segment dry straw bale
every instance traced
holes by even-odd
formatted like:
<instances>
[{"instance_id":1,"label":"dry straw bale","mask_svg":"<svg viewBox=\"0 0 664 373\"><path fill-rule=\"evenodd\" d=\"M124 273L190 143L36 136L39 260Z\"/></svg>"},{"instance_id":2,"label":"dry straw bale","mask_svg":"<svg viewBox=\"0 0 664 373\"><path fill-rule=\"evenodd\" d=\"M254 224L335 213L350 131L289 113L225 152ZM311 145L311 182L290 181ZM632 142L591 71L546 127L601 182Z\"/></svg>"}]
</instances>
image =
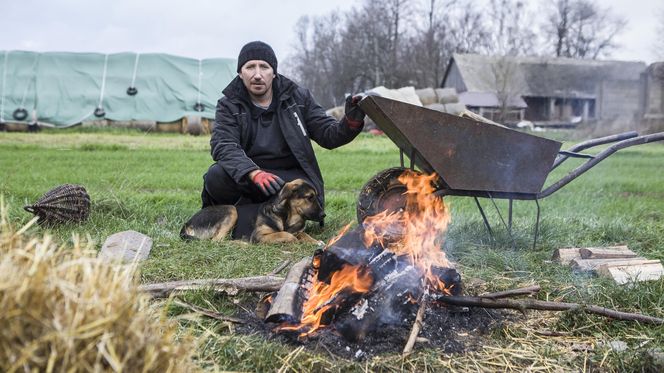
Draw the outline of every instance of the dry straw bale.
<instances>
[{"instance_id":1,"label":"dry straw bale","mask_svg":"<svg viewBox=\"0 0 664 373\"><path fill-rule=\"evenodd\" d=\"M0 310L0 372L23 371L132 371L155 372L185 372L197 370L192 358L196 348L192 337L179 335L176 342L177 324L166 318L164 311L149 303L149 297L137 291L137 275L134 267L108 264L96 259L91 245L82 243L74 236L73 245L57 245L48 234L41 237L30 237L24 233L35 219L17 231L8 222L6 211L0 200Z\"/></svg>"}]
</instances>

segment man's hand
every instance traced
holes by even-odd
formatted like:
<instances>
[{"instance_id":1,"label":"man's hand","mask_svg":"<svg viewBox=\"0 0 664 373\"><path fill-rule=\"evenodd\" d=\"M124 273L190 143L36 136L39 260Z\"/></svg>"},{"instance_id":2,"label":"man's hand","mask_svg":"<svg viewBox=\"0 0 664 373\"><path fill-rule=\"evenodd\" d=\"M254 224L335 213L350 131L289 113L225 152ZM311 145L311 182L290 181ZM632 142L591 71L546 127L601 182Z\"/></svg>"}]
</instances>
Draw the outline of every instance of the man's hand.
<instances>
[{"instance_id":1,"label":"man's hand","mask_svg":"<svg viewBox=\"0 0 664 373\"><path fill-rule=\"evenodd\" d=\"M255 170L249 174L251 180L261 191L265 196L270 196L278 193L282 187L285 183L281 178L276 175L260 170Z\"/></svg>"},{"instance_id":2,"label":"man's hand","mask_svg":"<svg viewBox=\"0 0 664 373\"><path fill-rule=\"evenodd\" d=\"M345 118L350 128L355 129L359 129L363 127L364 123L365 114L358 104L362 97L361 95L350 95L346 97L345 108Z\"/></svg>"}]
</instances>

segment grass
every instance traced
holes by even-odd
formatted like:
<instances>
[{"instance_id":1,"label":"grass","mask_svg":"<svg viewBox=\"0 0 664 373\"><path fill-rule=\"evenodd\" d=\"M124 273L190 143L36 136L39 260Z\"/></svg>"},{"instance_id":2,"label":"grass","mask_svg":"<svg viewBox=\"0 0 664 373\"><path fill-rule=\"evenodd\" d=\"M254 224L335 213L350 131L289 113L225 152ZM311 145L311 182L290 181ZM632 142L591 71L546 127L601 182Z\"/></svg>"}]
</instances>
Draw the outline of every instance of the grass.
<instances>
[{"instance_id":1,"label":"grass","mask_svg":"<svg viewBox=\"0 0 664 373\"><path fill-rule=\"evenodd\" d=\"M211 277L234 277L265 274L286 259L296 260L311 253L314 247L306 244L245 246L234 243L183 243L177 235L181 226L199 207L202 175L211 163L208 138L166 134L147 134L130 130L101 131L88 129L72 129L34 133L0 133L0 191L9 207L9 215L17 225L25 223L32 217L21 209L54 186L64 183L84 184L93 200L91 218L83 225L59 227L51 232L62 241L70 241L73 233L85 234L100 247L105 237L115 232L132 229L150 235L154 240L151 256L141 267L141 282ZM664 147L659 143L621 150L554 194L540 201L542 212L538 245L532 250L535 204L527 201L515 201L513 243L489 200L481 200L495 231L495 240L489 237L472 198L446 197L453 214L444 249L456 262L470 291L499 290L535 283L542 285L541 299L588 303L664 317L664 280L621 287L606 280L573 273L568 268L546 263L554 249L569 246L598 246L622 243L647 258L664 259ZM193 326L198 333L209 335L200 348L203 357L226 370L371 370L388 371L409 370L523 370L533 366L548 371L593 369L603 371L639 371L653 368L645 357L646 350L664 346L664 328L625 322L608 322L604 318L568 313L557 314L531 312L488 336L483 349L459 355L445 355L425 348L407 358L394 354L356 363L265 340L257 336L240 336L225 324L206 321ZM398 149L387 138L362 135L351 144L332 151L316 149L326 184L327 218L324 230L312 224L308 232L320 239L329 239L344 225L355 220L355 202L358 190L370 177L383 169L399 165ZM198 291L186 296L189 301L231 313L237 309L231 298ZM547 183L555 181L582 161L569 160L551 174ZM616 353L605 344L614 340L628 342L628 352ZM569 333L560 337L541 337L536 333L543 329ZM505 218L507 202L496 200ZM574 350L574 344L586 344L590 349Z\"/></svg>"}]
</instances>

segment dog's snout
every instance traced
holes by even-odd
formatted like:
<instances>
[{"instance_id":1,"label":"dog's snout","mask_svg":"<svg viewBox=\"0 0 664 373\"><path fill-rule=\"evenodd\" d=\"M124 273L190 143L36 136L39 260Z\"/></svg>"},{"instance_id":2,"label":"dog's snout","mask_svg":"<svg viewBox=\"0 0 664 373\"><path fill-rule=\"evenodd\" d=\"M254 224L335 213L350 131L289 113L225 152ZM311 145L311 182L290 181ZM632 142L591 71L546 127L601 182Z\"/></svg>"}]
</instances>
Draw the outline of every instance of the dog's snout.
<instances>
[{"instance_id":1,"label":"dog's snout","mask_svg":"<svg viewBox=\"0 0 664 373\"><path fill-rule=\"evenodd\" d=\"M321 211L320 215L319 213L319 219L321 220L325 218L326 216L325 212L324 211Z\"/></svg>"}]
</instances>

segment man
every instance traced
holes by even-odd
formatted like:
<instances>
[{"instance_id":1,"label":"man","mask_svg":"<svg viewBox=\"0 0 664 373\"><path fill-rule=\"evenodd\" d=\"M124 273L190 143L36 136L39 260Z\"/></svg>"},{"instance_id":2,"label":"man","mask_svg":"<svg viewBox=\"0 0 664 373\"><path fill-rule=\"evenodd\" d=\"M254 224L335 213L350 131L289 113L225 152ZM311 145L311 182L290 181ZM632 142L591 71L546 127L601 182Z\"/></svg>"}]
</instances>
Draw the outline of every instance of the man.
<instances>
[{"instance_id":1,"label":"man","mask_svg":"<svg viewBox=\"0 0 664 373\"><path fill-rule=\"evenodd\" d=\"M345 116L340 122L327 115L308 90L299 86L284 76L277 73L277 59L270 45L260 41L254 41L245 45L238 55L237 76L223 91L224 96L217 103L215 124L211 140L211 155L215 162L204 176L202 199L203 207L222 204L236 204L240 201L259 203L278 193L284 183L299 178L309 181L317 190L320 204L324 206L323 180L310 139L325 148L331 149L347 144L357 136L363 128L365 113L357 106L361 96L349 96L346 101Z\"/></svg>"}]
</instances>

